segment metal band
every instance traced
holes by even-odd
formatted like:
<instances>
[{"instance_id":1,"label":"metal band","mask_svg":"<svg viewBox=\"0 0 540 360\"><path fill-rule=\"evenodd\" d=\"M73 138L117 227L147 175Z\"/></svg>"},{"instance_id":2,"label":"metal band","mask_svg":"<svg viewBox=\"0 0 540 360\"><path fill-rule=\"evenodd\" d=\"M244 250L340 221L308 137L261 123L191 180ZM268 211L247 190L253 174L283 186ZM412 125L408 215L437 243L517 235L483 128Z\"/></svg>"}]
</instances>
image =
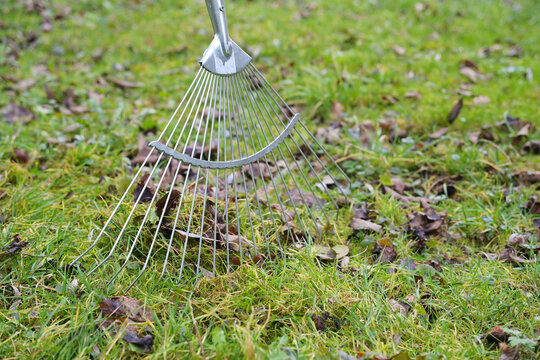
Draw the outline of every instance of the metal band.
<instances>
[{"instance_id":1,"label":"metal band","mask_svg":"<svg viewBox=\"0 0 540 360\"><path fill-rule=\"evenodd\" d=\"M148 145L163 153L183 162L196 166L204 168L217 169L236 168L256 161L269 153L277 147L290 133L300 118L300 114L295 114L287 126L279 136L265 147L258 152L254 154L240 159L227 161L211 161L194 158L188 155L179 152L157 141L153 141Z\"/></svg>"}]
</instances>

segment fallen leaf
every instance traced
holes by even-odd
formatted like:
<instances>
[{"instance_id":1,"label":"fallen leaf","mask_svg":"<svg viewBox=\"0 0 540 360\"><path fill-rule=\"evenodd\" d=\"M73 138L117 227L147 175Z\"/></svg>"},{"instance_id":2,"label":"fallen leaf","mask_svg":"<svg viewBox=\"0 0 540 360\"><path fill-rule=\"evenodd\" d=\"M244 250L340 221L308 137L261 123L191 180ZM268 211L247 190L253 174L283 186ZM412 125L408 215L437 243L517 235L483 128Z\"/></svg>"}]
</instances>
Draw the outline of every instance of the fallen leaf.
<instances>
[{"instance_id":1,"label":"fallen leaf","mask_svg":"<svg viewBox=\"0 0 540 360\"><path fill-rule=\"evenodd\" d=\"M527 154L533 154L537 155L540 154L540 140L532 140L527 142L526 142L521 149L521 152Z\"/></svg>"},{"instance_id":2,"label":"fallen leaf","mask_svg":"<svg viewBox=\"0 0 540 360\"><path fill-rule=\"evenodd\" d=\"M316 197L313 194L304 192L298 189L292 189L285 193L283 197L286 201L290 201L293 205L298 205L302 204L310 208L316 205L323 205L324 201L321 199Z\"/></svg>"},{"instance_id":3,"label":"fallen leaf","mask_svg":"<svg viewBox=\"0 0 540 360\"><path fill-rule=\"evenodd\" d=\"M388 302L391 308L396 312L403 316L406 316L412 307L408 304L404 302L399 302L393 299L388 299Z\"/></svg>"},{"instance_id":4,"label":"fallen leaf","mask_svg":"<svg viewBox=\"0 0 540 360\"><path fill-rule=\"evenodd\" d=\"M315 134L316 139L317 138L324 139L324 142L328 144L335 144L341 140L341 129L342 125L340 124L334 123L330 123L330 127L322 127L318 128Z\"/></svg>"},{"instance_id":5,"label":"fallen leaf","mask_svg":"<svg viewBox=\"0 0 540 360\"><path fill-rule=\"evenodd\" d=\"M163 213L163 218L169 215L170 210L176 208L181 194L177 189L173 189L168 193L166 194L156 202L156 214L160 219Z\"/></svg>"},{"instance_id":6,"label":"fallen leaf","mask_svg":"<svg viewBox=\"0 0 540 360\"><path fill-rule=\"evenodd\" d=\"M131 331L126 331L125 336L124 334L123 340L127 342L141 347L142 352L148 352L152 350L154 338L152 335L147 335L143 337L140 337L134 333L130 332Z\"/></svg>"},{"instance_id":7,"label":"fallen leaf","mask_svg":"<svg viewBox=\"0 0 540 360\"><path fill-rule=\"evenodd\" d=\"M312 314L311 318L314 323L317 330L320 331L324 331L328 329L333 330L338 330L340 327L340 321L334 317L332 316L327 312L323 312L319 314Z\"/></svg>"},{"instance_id":8,"label":"fallen leaf","mask_svg":"<svg viewBox=\"0 0 540 360\"><path fill-rule=\"evenodd\" d=\"M499 346L501 353L499 360L519 360L520 358L520 347L519 345L515 347L511 347L505 343L500 343Z\"/></svg>"},{"instance_id":9,"label":"fallen leaf","mask_svg":"<svg viewBox=\"0 0 540 360\"><path fill-rule=\"evenodd\" d=\"M472 68L468 67L463 67L462 69L461 67L460 74L462 75L471 81L471 82L476 83L478 80L479 76L477 72Z\"/></svg>"},{"instance_id":10,"label":"fallen leaf","mask_svg":"<svg viewBox=\"0 0 540 360\"><path fill-rule=\"evenodd\" d=\"M148 155L153 149L147 145L147 142L143 134L138 134L138 152L136 156L131 160L131 165L134 166L138 165L142 165L146 159ZM151 156L147 160L147 164L154 164L158 161L159 157L158 151L154 151Z\"/></svg>"},{"instance_id":11,"label":"fallen leaf","mask_svg":"<svg viewBox=\"0 0 540 360\"><path fill-rule=\"evenodd\" d=\"M535 184L540 182L540 171L522 171L515 175L518 177L520 183L526 185L531 184Z\"/></svg>"},{"instance_id":12,"label":"fallen leaf","mask_svg":"<svg viewBox=\"0 0 540 360\"><path fill-rule=\"evenodd\" d=\"M327 246L319 245L314 245L312 248L312 253L321 260L335 260L337 257L336 252L331 248Z\"/></svg>"},{"instance_id":13,"label":"fallen leaf","mask_svg":"<svg viewBox=\"0 0 540 360\"><path fill-rule=\"evenodd\" d=\"M340 102L337 101L333 101L331 107L331 113L334 119L343 119L344 107Z\"/></svg>"},{"instance_id":14,"label":"fallen leaf","mask_svg":"<svg viewBox=\"0 0 540 360\"><path fill-rule=\"evenodd\" d=\"M467 59L464 59L460 61L460 67L463 68L467 67L475 70L479 70L479 68L477 64L471 60Z\"/></svg>"},{"instance_id":15,"label":"fallen leaf","mask_svg":"<svg viewBox=\"0 0 540 360\"><path fill-rule=\"evenodd\" d=\"M382 226L374 223L370 221L359 218L354 217L351 221L350 225L352 229L357 231L359 230L363 230L372 231L378 233L382 233Z\"/></svg>"},{"instance_id":16,"label":"fallen leaf","mask_svg":"<svg viewBox=\"0 0 540 360\"><path fill-rule=\"evenodd\" d=\"M21 123L27 123L32 120L35 119L35 115L29 110L17 104L8 104L3 108L2 113L3 116L6 120L8 124Z\"/></svg>"},{"instance_id":17,"label":"fallen leaf","mask_svg":"<svg viewBox=\"0 0 540 360\"><path fill-rule=\"evenodd\" d=\"M349 247L346 245L336 245L331 249L335 252L336 256L335 258L338 260L343 258L348 255L349 251Z\"/></svg>"},{"instance_id":18,"label":"fallen leaf","mask_svg":"<svg viewBox=\"0 0 540 360\"><path fill-rule=\"evenodd\" d=\"M405 94L405 98L414 99L421 99L422 97L420 93L418 91L414 90L410 90Z\"/></svg>"},{"instance_id":19,"label":"fallen leaf","mask_svg":"<svg viewBox=\"0 0 540 360\"><path fill-rule=\"evenodd\" d=\"M485 105L490 103L490 101L489 97L485 96L478 96L473 98L472 103L474 105Z\"/></svg>"},{"instance_id":20,"label":"fallen leaf","mask_svg":"<svg viewBox=\"0 0 540 360\"><path fill-rule=\"evenodd\" d=\"M458 117L463 106L463 98L460 98L456 104L453 107L447 117L447 120L449 123L453 123L457 117Z\"/></svg>"},{"instance_id":21,"label":"fallen leaf","mask_svg":"<svg viewBox=\"0 0 540 360\"><path fill-rule=\"evenodd\" d=\"M36 84L37 80L33 78L29 78L29 79L22 80L12 85L12 88L16 90L21 92L25 91L29 89Z\"/></svg>"},{"instance_id":22,"label":"fallen leaf","mask_svg":"<svg viewBox=\"0 0 540 360\"><path fill-rule=\"evenodd\" d=\"M20 241L20 236L19 234L15 234L7 241L9 242L7 246L3 247L1 247L2 251L2 253L0 253L0 256L4 257L5 256L10 256L19 252L30 243L24 241Z\"/></svg>"},{"instance_id":23,"label":"fallen leaf","mask_svg":"<svg viewBox=\"0 0 540 360\"><path fill-rule=\"evenodd\" d=\"M443 127L445 128L442 128L429 135L430 138L436 140L434 139L438 139L445 135L447 132L448 134L449 128L447 127Z\"/></svg>"},{"instance_id":24,"label":"fallen leaf","mask_svg":"<svg viewBox=\"0 0 540 360\"><path fill-rule=\"evenodd\" d=\"M141 83L132 82L120 79L114 78L110 78L110 76L107 80L118 87L122 89L128 89L142 87L145 85Z\"/></svg>"},{"instance_id":25,"label":"fallen leaf","mask_svg":"<svg viewBox=\"0 0 540 360\"><path fill-rule=\"evenodd\" d=\"M154 183L152 179L149 180L149 174L145 174L138 183L136 188L133 190L133 195L136 202L138 198L140 203L150 202L153 197L156 190Z\"/></svg>"},{"instance_id":26,"label":"fallen leaf","mask_svg":"<svg viewBox=\"0 0 540 360\"><path fill-rule=\"evenodd\" d=\"M384 240L376 243L374 248L371 253L377 257L376 261L379 262L388 264L393 262L397 257L397 253L394 247L389 243Z\"/></svg>"},{"instance_id":27,"label":"fallen leaf","mask_svg":"<svg viewBox=\"0 0 540 360\"><path fill-rule=\"evenodd\" d=\"M242 171L247 175L253 180L260 180L261 178L265 180L269 180L272 176L273 173L277 170L275 167L267 165L266 163L258 163L251 163L253 164L243 166Z\"/></svg>"},{"instance_id":28,"label":"fallen leaf","mask_svg":"<svg viewBox=\"0 0 540 360\"><path fill-rule=\"evenodd\" d=\"M16 147L13 151L13 154L12 159L17 162L25 164L29 162L30 158L30 157L27 151L23 149L17 148Z\"/></svg>"},{"instance_id":29,"label":"fallen leaf","mask_svg":"<svg viewBox=\"0 0 540 360\"><path fill-rule=\"evenodd\" d=\"M392 48L395 54L401 56L405 55L406 51L403 47L396 45L395 44Z\"/></svg>"}]
</instances>

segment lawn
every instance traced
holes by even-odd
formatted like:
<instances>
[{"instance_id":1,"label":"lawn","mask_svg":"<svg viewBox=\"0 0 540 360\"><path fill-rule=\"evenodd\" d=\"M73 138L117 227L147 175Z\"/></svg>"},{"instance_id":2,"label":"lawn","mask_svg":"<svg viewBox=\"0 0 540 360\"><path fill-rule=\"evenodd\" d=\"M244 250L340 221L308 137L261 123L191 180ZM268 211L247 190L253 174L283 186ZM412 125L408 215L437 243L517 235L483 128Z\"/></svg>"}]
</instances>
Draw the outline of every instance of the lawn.
<instances>
[{"instance_id":1,"label":"lawn","mask_svg":"<svg viewBox=\"0 0 540 360\"><path fill-rule=\"evenodd\" d=\"M175 269L159 280L163 257L154 257L147 272L127 293L123 293L146 259L138 253L115 283L107 285L113 270L126 258L123 252L114 253L110 266L85 276L101 252L95 248L75 266L69 264L90 245L89 232L102 226L136 172L140 139L153 140L171 116L199 69L198 60L213 37L204 1L29 1L6 1L0 7L0 359L144 358L398 359L536 359L540 354L540 241L540 3L534 0L480 1L338 0L226 1L231 37L254 58L254 63L295 110L351 179L349 202L343 203L331 237L303 234L304 240L289 242L273 260L245 261L220 276L187 277L178 284ZM326 248L342 244L337 254ZM333 255L321 257L321 248Z\"/></svg>"}]
</instances>

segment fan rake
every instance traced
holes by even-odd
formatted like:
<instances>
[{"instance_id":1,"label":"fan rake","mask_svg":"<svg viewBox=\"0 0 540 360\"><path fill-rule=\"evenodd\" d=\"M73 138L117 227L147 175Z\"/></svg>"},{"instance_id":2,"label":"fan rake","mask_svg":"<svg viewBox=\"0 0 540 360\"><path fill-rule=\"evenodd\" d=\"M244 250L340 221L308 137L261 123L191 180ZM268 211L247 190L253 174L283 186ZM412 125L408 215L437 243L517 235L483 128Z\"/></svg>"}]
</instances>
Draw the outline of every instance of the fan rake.
<instances>
[{"instance_id":1,"label":"fan rake","mask_svg":"<svg viewBox=\"0 0 540 360\"><path fill-rule=\"evenodd\" d=\"M93 250L98 259L87 275L109 266L104 272L112 283L125 268L139 270L126 291L150 268L162 277L167 273L181 280L188 271L195 280L202 272L212 276L230 271L232 267L246 261L258 262L284 253L284 246L293 241L308 241L321 238L336 231L332 225L345 198L349 179L305 125L251 62L251 58L229 38L223 0L205 0L216 36L200 61L201 67L182 100L157 139L149 144L149 151L133 178L90 246L74 260L73 264Z\"/></svg>"}]
</instances>

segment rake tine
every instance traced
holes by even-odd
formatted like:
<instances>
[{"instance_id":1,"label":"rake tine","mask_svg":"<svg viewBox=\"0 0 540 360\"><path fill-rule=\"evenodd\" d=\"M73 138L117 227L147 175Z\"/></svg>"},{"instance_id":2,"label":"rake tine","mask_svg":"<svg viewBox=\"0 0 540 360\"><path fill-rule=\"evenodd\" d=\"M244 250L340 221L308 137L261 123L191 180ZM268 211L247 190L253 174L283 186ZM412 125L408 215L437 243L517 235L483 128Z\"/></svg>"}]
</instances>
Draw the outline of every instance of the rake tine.
<instances>
[{"instance_id":1,"label":"rake tine","mask_svg":"<svg viewBox=\"0 0 540 360\"><path fill-rule=\"evenodd\" d=\"M303 178L307 184L319 207L323 212L327 220L327 223L331 223L330 222L328 215L323 204L321 204L320 199L316 196L305 175L304 172L300 171ZM303 152L296 141L293 136L288 137L294 142L297 147L299 151L303 156L311 170L314 172L319 181L323 186L323 188L326 188L324 184L318 176L318 175L311 165L309 160L305 156ZM280 116L276 112L274 107L269 101L267 97L263 94L266 101L276 116L284 126L283 122ZM298 167L299 165L297 161L286 140L285 139L284 144L297 165ZM338 208L332 196L327 192L327 193L335 207ZM265 84L264 91L267 92L266 86ZM275 104L279 105L273 98ZM269 116L270 117L274 123L273 117Z\"/></svg>"},{"instance_id":2,"label":"rake tine","mask_svg":"<svg viewBox=\"0 0 540 360\"><path fill-rule=\"evenodd\" d=\"M303 122L299 121L302 126L306 132L324 153L333 164L336 169L338 170L348 183L352 183L350 179L335 161L332 156L330 156L326 150L315 137L307 128ZM281 101L287 108L291 113L295 113L294 112L278 93L253 64L249 64L248 67L255 72L258 79L263 81ZM307 141L303 137L299 131L295 129L296 131L302 139L302 140L310 149L322 166L333 180L337 183L332 175L320 160ZM343 192L342 192L344 196L348 196Z\"/></svg>"},{"instance_id":3,"label":"rake tine","mask_svg":"<svg viewBox=\"0 0 540 360\"><path fill-rule=\"evenodd\" d=\"M288 164L287 160L283 154L283 153L279 147L277 149L289 173L308 212L315 225L317 223L309 206L304 197L301 189L298 184L294 175ZM295 209L296 216L300 219L299 213L297 212L295 203L293 200L286 183L282 175L279 171L280 176L282 179L287 193L291 203ZM279 129L273 120L271 115L263 101L263 106L265 110L272 122L276 127L276 128L279 133ZM291 152L292 156L299 170L301 168ZM322 236L319 226L316 226L317 231L319 234L319 236ZM258 102L257 104L260 112L264 119L264 115L261 110ZM308 233L302 223L302 227L305 234ZM272 152L273 159L277 163L274 153ZM270 129L268 121L265 121L266 124ZM260 124L260 121L257 116L257 118ZM318 198L314 195L316 199Z\"/></svg>"},{"instance_id":4,"label":"rake tine","mask_svg":"<svg viewBox=\"0 0 540 360\"><path fill-rule=\"evenodd\" d=\"M151 211L155 200L159 192L162 183L166 175L167 170L173 158L169 157L167 164L162 174L158 184L157 188L147 209L145 215L134 240L131 246L125 261L121 266L109 280L108 285L110 285L116 278L120 272L128 263L131 257L139 238L144 226ZM160 221L155 234L144 266L142 270L143 272L145 270L152 250L159 231L160 226L163 219L164 211L161 215ZM175 148L179 145L182 133L175 144ZM159 163L157 163L153 169L152 174L157 167ZM137 280L142 274L141 272L135 280ZM192 123L192 129L195 124L195 122ZM172 191L172 189L169 193L169 198ZM174 134L174 131L171 135L171 138ZM129 285L128 289L132 287ZM149 179L152 177L150 175Z\"/></svg>"},{"instance_id":5,"label":"rake tine","mask_svg":"<svg viewBox=\"0 0 540 360\"><path fill-rule=\"evenodd\" d=\"M238 114L238 122L235 116L235 124L237 135L238 133L238 126L240 123L240 129L241 129L244 141L244 145L246 150L246 157L250 153L247 147L245 133L242 124L242 117L240 113L240 108L238 102L238 95L236 87L236 75L231 77L231 83L233 90L234 96L236 100L236 107ZM251 215L251 209L249 199L247 192L246 175L242 168L240 168L240 172L242 175L245 196L249 221L252 235L252 240L254 247L255 254L257 254L257 249L253 223ZM239 150L239 157L241 158L244 156L240 145L240 139L238 135L237 138ZM261 217L261 223L264 228L264 222L260 213ZM252 170L252 164L250 163L249 165ZM236 217L239 219L239 216Z\"/></svg>"},{"instance_id":6,"label":"rake tine","mask_svg":"<svg viewBox=\"0 0 540 360\"><path fill-rule=\"evenodd\" d=\"M311 170L316 176L332 203L336 209L338 208L337 204L329 192L317 173L312 166L310 162L305 155L301 148L296 141L293 136L288 137L293 141L296 146L298 150L302 155L307 164ZM314 192L311 186L309 186L309 182L303 172L300 172L302 176L306 182L317 203L324 213L328 223L330 222L328 215L325 209L324 210L324 205L320 203L319 199ZM268 100L265 95L265 99L270 107L273 111L277 118L279 119L283 126L285 126L282 121L280 116L276 113L275 108ZM268 91L266 83L265 83L263 92L264 91L274 100L274 104L279 106L277 107L281 109L278 104ZM295 159L294 155L290 148L285 139L284 143L292 157ZM253 72L252 76L256 76ZM298 162L295 163L298 165Z\"/></svg>"},{"instance_id":7,"label":"rake tine","mask_svg":"<svg viewBox=\"0 0 540 360\"><path fill-rule=\"evenodd\" d=\"M172 244L174 237L183 200L186 190L186 188L189 177L191 166L188 166L188 170L187 170L183 185L182 191L178 203L177 211L173 227L167 249L166 255L161 274L159 280L163 277L171 250ZM189 139L191 138L191 133L195 122L193 120L187 142L186 140L183 150L183 154L186 151L189 143ZM180 161L177 168L173 181L175 181L177 177L183 161ZM197 109L194 114L194 118L195 118L199 110L201 104L202 96L198 102ZM192 114L193 113L194 107L192 107L186 119L186 125ZM192 154L194 153L195 147L192 148ZM181 134L178 139L181 140Z\"/></svg>"},{"instance_id":8,"label":"rake tine","mask_svg":"<svg viewBox=\"0 0 540 360\"><path fill-rule=\"evenodd\" d=\"M291 201L296 217L299 221L303 231L306 235L307 232L303 222L299 214L298 210L294 201ZM282 175L281 171L278 171L279 176L283 184L289 198L290 200L292 197L290 193L286 182ZM258 108L261 115L265 121L264 115L261 110L258 103L256 103ZM256 118L258 122L261 127L261 121L255 111ZM277 160L273 152L271 152L275 164L277 164ZM283 206L280 201L281 206L282 210L282 215L287 213L283 210ZM266 136L263 131L263 135L265 138L266 142L268 142L268 138ZM274 183L274 188L277 193L278 189ZM273 183L273 177L270 171L271 178ZM278 199L280 199L279 193L277 195ZM287 162L284 158L284 162L287 163ZM289 229L290 231L290 226Z\"/></svg>"},{"instance_id":9,"label":"rake tine","mask_svg":"<svg viewBox=\"0 0 540 360\"><path fill-rule=\"evenodd\" d=\"M143 162L135 175L115 207L113 211L101 229L98 235L93 243L84 251L71 262L70 265L73 265L88 253L98 242L116 213L122 204L125 198L130 191L132 187L138 180L139 176L148 160L155 150L152 148ZM197 73L192 83L171 117L164 128L167 129L184 103L187 97L190 93L192 89L198 85L200 81L200 75L202 72L202 67ZM164 132L162 132L159 137L158 140L163 136ZM187 102L188 104L191 100L191 95Z\"/></svg>"},{"instance_id":10,"label":"rake tine","mask_svg":"<svg viewBox=\"0 0 540 360\"><path fill-rule=\"evenodd\" d=\"M261 221L262 228L264 237L267 247L269 252L269 247L267 239L267 235L265 227L265 224L258 196L257 191L254 191L257 204L258 211ZM238 84L239 80L237 76L234 76L235 90L237 100L238 102L238 98L243 99L239 96L239 92L238 90L239 86ZM248 147L246 139L246 135L244 131L243 126L241 126L243 135L246 154L250 154L249 153ZM253 146L255 148L248 123L246 121L246 127ZM245 178L245 173L244 176L244 186L246 198L249 204L249 195L247 194L247 190ZM243 116L239 120L246 119L245 110L246 106L241 107ZM251 162L249 165L252 175L254 174L253 165ZM259 175L261 176L261 180L264 182L261 171L259 166ZM256 186L256 181L253 175L252 178L255 188ZM254 238L255 253L257 253L256 243ZM257 159L258 166L260 164ZM249 212L249 206L248 209Z\"/></svg>"},{"instance_id":11,"label":"rake tine","mask_svg":"<svg viewBox=\"0 0 540 360\"><path fill-rule=\"evenodd\" d=\"M196 179L194 187L194 192L189 216L188 225L186 232L187 233L186 238L184 244L180 270L178 278L178 281L180 281L184 268L186 251L189 238L190 230L192 222L197 189L199 180L200 168L201 167L197 167L197 172ZM198 135L202 126L202 120L199 125L199 128L197 133L197 137L195 139L191 156L193 156L195 151ZM205 133L204 138L206 138L206 133L208 126L208 116L205 122ZM203 112L206 107L208 96L207 95L203 108ZM212 78L214 88L215 90L215 77ZM203 155L204 151L205 150L201 150L201 159ZM204 143L201 148L204 149ZM195 114L198 114L198 109L197 111ZM186 180L187 183L187 177Z\"/></svg>"},{"instance_id":12,"label":"rake tine","mask_svg":"<svg viewBox=\"0 0 540 360\"><path fill-rule=\"evenodd\" d=\"M216 169L216 185L215 196L216 200L214 206L215 213L214 216L214 231L213 254L213 273L216 277L216 263L217 241L217 230L219 198L219 169ZM223 91L223 77L219 77L219 86L220 94L219 99L220 107L219 105L218 126L218 142L216 159L220 162L220 149L221 125L222 109L223 105L222 101Z\"/></svg>"}]
</instances>

